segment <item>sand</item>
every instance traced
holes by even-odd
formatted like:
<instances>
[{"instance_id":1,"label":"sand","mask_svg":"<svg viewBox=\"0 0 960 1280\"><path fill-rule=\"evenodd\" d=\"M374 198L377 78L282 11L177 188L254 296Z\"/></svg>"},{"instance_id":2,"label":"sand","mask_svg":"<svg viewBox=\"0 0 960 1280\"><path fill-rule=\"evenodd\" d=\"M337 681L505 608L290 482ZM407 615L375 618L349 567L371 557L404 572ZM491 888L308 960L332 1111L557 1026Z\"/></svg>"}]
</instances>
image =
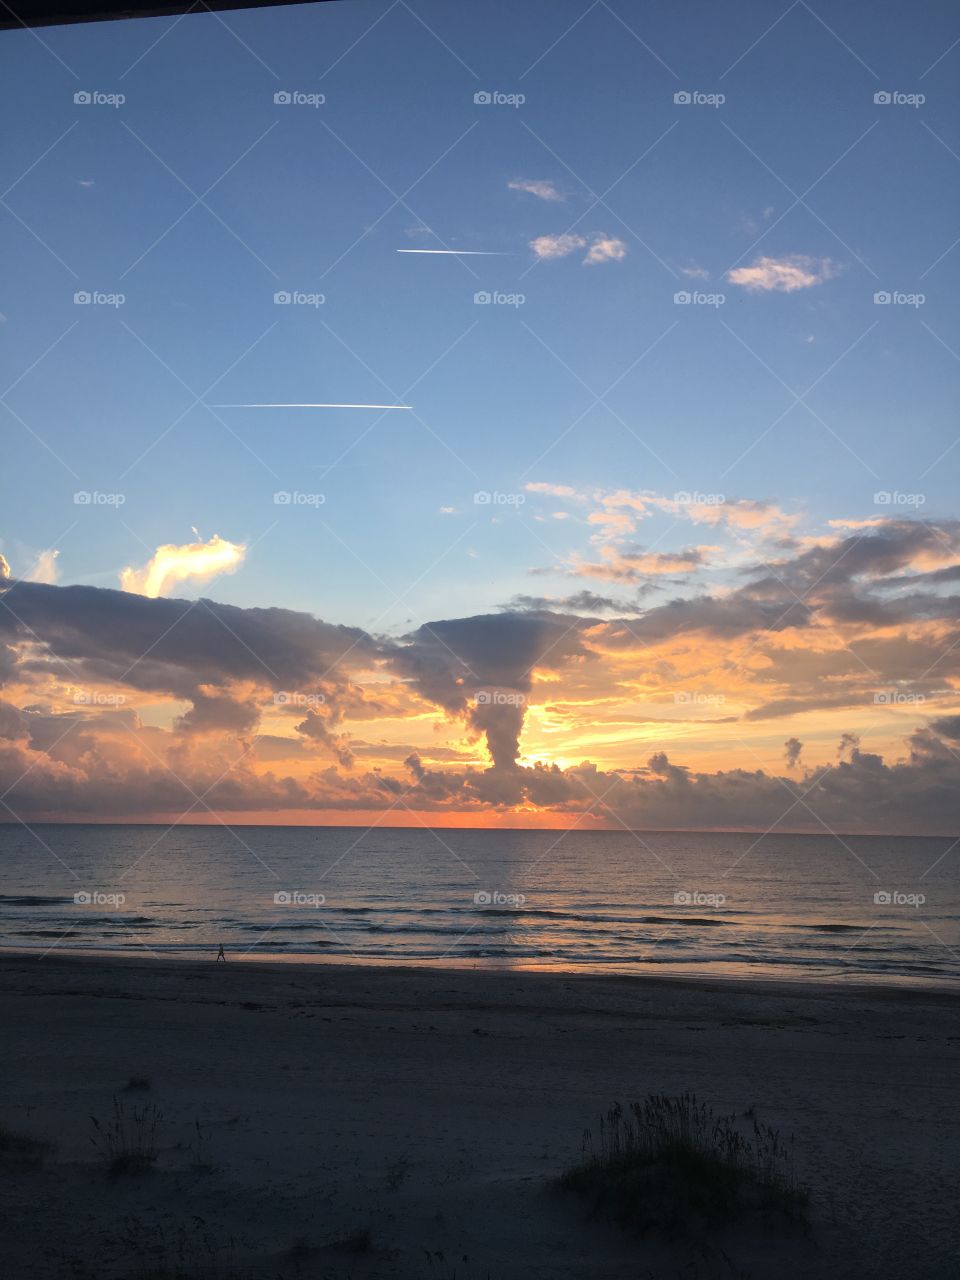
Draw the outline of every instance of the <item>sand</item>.
<instances>
[{"instance_id":1,"label":"sand","mask_svg":"<svg viewBox=\"0 0 960 1280\"><path fill-rule=\"evenodd\" d=\"M6 1279L139 1280L149 1277L409 1277L418 1280L608 1277L654 1278L943 1277L957 1275L960 1004L952 994L874 988L781 986L543 973L83 958L0 957L1 1123L58 1144L39 1168L0 1162L4 1207L0 1270ZM747 1110L794 1136L798 1171L813 1189L809 1231L752 1221L676 1238L631 1235L552 1182L580 1154L582 1134L612 1102L688 1088L723 1112ZM110 1176L91 1141L93 1115L106 1124L116 1095L127 1110L152 1104L161 1111L156 1166L143 1175ZM149 1089L123 1091L132 1076L149 1080Z\"/></svg>"}]
</instances>

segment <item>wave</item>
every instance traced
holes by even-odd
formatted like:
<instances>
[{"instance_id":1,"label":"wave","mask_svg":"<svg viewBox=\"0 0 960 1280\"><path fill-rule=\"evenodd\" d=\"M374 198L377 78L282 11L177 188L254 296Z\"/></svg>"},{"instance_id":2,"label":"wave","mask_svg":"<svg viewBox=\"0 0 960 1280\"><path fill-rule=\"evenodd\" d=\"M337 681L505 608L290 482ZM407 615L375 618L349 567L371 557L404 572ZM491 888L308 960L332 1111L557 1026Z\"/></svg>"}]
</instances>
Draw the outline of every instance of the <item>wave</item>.
<instances>
[{"instance_id":1,"label":"wave","mask_svg":"<svg viewBox=\"0 0 960 1280\"><path fill-rule=\"evenodd\" d=\"M0 905L21 906L63 905L74 904L73 896L11 895L0 894Z\"/></svg>"}]
</instances>

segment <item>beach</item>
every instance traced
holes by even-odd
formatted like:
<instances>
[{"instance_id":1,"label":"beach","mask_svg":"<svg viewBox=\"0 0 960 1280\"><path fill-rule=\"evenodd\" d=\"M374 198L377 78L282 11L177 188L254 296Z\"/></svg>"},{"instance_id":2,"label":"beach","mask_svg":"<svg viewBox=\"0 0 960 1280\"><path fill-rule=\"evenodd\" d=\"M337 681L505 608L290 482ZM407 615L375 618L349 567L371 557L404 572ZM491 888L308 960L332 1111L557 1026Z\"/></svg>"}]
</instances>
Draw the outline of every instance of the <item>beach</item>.
<instances>
[{"instance_id":1,"label":"beach","mask_svg":"<svg viewBox=\"0 0 960 1280\"><path fill-rule=\"evenodd\" d=\"M142 1277L407 1277L511 1280L515 1277L937 1277L955 1274L958 1235L955 1182L960 1135L956 1090L960 1004L953 994L876 986L785 984L409 967L277 964L4 954L0 960L3 1098L0 1124L56 1146L41 1162L3 1163L5 1274L14 1277L138 1280ZM555 1183L581 1154L583 1135L614 1102L688 1090L723 1114L748 1112L793 1138L797 1174L812 1189L808 1226L734 1224L694 1237L631 1234ZM117 1098L127 1124L137 1109L153 1123L158 1154L148 1172L111 1176L96 1143L108 1128Z\"/></svg>"}]
</instances>

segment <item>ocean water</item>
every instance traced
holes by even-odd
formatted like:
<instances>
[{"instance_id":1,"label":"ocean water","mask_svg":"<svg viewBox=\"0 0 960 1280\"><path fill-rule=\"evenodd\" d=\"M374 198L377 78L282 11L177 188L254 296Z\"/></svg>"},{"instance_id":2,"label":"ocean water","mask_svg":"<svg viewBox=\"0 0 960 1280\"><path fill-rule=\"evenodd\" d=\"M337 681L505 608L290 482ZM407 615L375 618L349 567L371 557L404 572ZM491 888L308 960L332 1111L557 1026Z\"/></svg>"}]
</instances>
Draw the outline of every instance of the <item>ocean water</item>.
<instances>
[{"instance_id":1,"label":"ocean water","mask_svg":"<svg viewBox=\"0 0 960 1280\"><path fill-rule=\"evenodd\" d=\"M174 957L214 956L222 942L228 958L356 961L827 980L853 980L949 987L960 979L960 843L950 839L687 833L176 826L0 825L0 946L38 952L103 951Z\"/></svg>"}]
</instances>

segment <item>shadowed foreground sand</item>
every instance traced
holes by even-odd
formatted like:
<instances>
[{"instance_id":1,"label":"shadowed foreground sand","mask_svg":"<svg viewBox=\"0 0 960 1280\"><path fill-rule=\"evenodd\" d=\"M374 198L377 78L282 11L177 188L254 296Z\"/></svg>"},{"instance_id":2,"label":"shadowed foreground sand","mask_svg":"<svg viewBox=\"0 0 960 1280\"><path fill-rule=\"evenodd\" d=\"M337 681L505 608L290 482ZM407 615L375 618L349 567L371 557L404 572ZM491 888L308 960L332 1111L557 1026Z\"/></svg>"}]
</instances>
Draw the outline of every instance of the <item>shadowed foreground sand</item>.
<instances>
[{"instance_id":1,"label":"shadowed foreground sand","mask_svg":"<svg viewBox=\"0 0 960 1280\"><path fill-rule=\"evenodd\" d=\"M355 967L151 962L5 955L0 961L1 1124L58 1143L40 1169L0 1163L3 1274L11 1279L142 1280L183 1276L453 1280L586 1277L670 1278L943 1277L956 1275L960 1002L950 994L774 987L580 976ZM814 1188L811 1233L732 1228L699 1240L633 1239L551 1186L550 1179L578 1157L582 1134L613 1101L691 1089L720 1111L748 1109L795 1137L798 1171ZM91 1143L91 1115L108 1122L116 1094L127 1110L153 1103L161 1112L158 1159L152 1172L110 1178ZM149 1079L150 1089L122 1092L131 1076Z\"/></svg>"}]
</instances>

